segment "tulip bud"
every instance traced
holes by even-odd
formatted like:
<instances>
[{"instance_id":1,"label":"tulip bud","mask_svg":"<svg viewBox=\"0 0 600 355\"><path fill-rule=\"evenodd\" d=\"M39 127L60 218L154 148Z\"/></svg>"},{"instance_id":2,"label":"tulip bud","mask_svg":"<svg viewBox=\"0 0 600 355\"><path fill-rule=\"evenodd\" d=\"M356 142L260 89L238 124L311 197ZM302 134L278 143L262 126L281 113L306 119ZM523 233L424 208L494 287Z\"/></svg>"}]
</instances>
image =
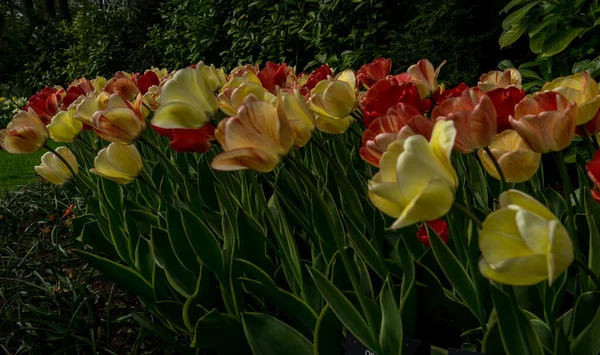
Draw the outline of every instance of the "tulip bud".
<instances>
[{"instance_id":1,"label":"tulip bud","mask_svg":"<svg viewBox=\"0 0 600 355\"><path fill-rule=\"evenodd\" d=\"M66 143L71 142L75 139L82 129L83 125L80 121L76 120L72 115L72 109L67 111L62 111L60 112L52 118L51 123L47 127L49 131L51 139L57 142L64 142Z\"/></svg>"},{"instance_id":2,"label":"tulip bud","mask_svg":"<svg viewBox=\"0 0 600 355\"><path fill-rule=\"evenodd\" d=\"M515 107L515 117L510 117L509 120L512 126L531 147L535 151L539 153L546 153L552 151L560 151L568 146L571 142L575 134L577 111L577 105L569 103L567 99L558 93L552 92L545 92L523 100Z\"/></svg>"},{"instance_id":3,"label":"tulip bud","mask_svg":"<svg viewBox=\"0 0 600 355\"><path fill-rule=\"evenodd\" d=\"M105 93L97 92L93 92L84 97L83 96L74 101L72 105L68 108L75 106L75 111L72 117L79 121L86 124L91 125L91 121L93 116L96 112L101 111L107 108L108 102L108 97Z\"/></svg>"},{"instance_id":4,"label":"tulip bud","mask_svg":"<svg viewBox=\"0 0 600 355\"><path fill-rule=\"evenodd\" d=\"M214 169L227 171L231 170L250 169L262 172L269 172L273 170L292 148L294 140L293 134L289 123L286 119L278 115L276 110L270 103L261 101L252 95L247 98L236 116L221 120L215 132L215 136L225 151L215 157L211 165Z\"/></svg>"},{"instance_id":5,"label":"tulip bud","mask_svg":"<svg viewBox=\"0 0 600 355\"><path fill-rule=\"evenodd\" d=\"M140 154L135 145L126 145L115 143L111 143L107 148L103 148L98 154L94 161L94 168L90 169L90 172L114 181L121 184L127 184L135 180L141 174L143 166Z\"/></svg>"},{"instance_id":6,"label":"tulip bud","mask_svg":"<svg viewBox=\"0 0 600 355\"><path fill-rule=\"evenodd\" d=\"M52 152L46 152L41 159L41 165L33 167L35 170L41 177L55 185L63 185L68 181L73 178L73 176L67 165ZM76 159L72 152L67 147L58 147L55 152L65 159L73 170L76 175L78 171L78 164Z\"/></svg>"},{"instance_id":7,"label":"tulip bud","mask_svg":"<svg viewBox=\"0 0 600 355\"><path fill-rule=\"evenodd\" d=\"M420 135L411 136L405 139L400 139L390 144L380 160L380 170L368 184L369 192L369 198L376 207L386 214L397 219L390 228L397 229L405 227L418 222L438 219L449 211L454 201L454 195L458 185L458 179L450 160L456 134L453 122L441 120L435 124L430 141Z\"/></svg>"},{"instance_id":8,"label":"tulip bud","mask_svg":"<svg viewBox=\"0 0 600 355\"><path fill-rule=\"evenodd\" d=\"M561 77L556 79L551 82L547 83L542 87L542 91L551 91L558 92L570 101L578 105L577 117L577 125L581 125L586 123L596 117L600 109L600 94L599 87L596 81L590 75L586 70L585 72L579 73L566 77Z\"/></svg>"},{"instance_id":9,"label":"tulip bud","mask_svg":"<svg viewBox=\"0 0 600 355\"><path fill-rule=\"evenodd\" d=\"M45 145L49 137L49 133L46 127L38 117L33 113L25 111L21 111L14 116L5 129L0 130L0 146L9 153L14 154L23 154L36 152Z\"/></svg>"},{"instance_id":10,"label":"tulip bud","mask_svg":"<svg viewBox=\"0 0 600 355\"><path fill-rule=\"evenodd\" d=\"M134 107L128 102L123 100L121 96L114 94L108 99L108 106L106 110L96 112L92 117L91 124L95 132L102 138L112 142L127 144L131 144L143 134L145 127L145 122L142 118L140 113L134 110Z\"/></svg>"},{"instance_id":11,"label":"tulip bud","mask_svg":"<svg viewBox=\"0 0 600 355\"><path fill-rule=\"evenodd\" d=\"M509 190L501 194L499 200L500 209L493 212L486 218L479 234L479 244L482 254L479 264L480 271L486 278L500 283L512 285L533 285L547 279L550 286L568 267L574 260L574 252L570 237L566 229L555 215L543 205L531 197L517 190Z\"/></svg>"},{"instance_id":12,"label":"tulip bud","mask_svg":"<svg viewBox=\"0 0 600 355\"><path fill-rule=\"evenodd\" d=\"M131 76L124 72L117 72L114 77L108 82L104 88L104 90L108 95L112 95L116 94L121 96L124 100L128 101L132 101L137 95L139 91L137 86L135 82L131 77Z\"/></svg>"},{"instance_id":13,"label":"tulip bud","mask_svg":"<svg viewBox=\"0 0 600 355\"><path fill-rule=\"evenodd\" d=\"M294 145L297 147L302 147L307 144L310 139L315 126L315 119L313 114L308 108L304 98L297 89L293 93L281 91L278 96L277 111L278 116L288 121L291 127L294 137Z\"/></svg>"},{"instance_id":14,"label":"tulip bud","mask_svg":"<svg viewBox=\"0 0 600 355\"><path fill-rule=\"evenodd\" d=\"M447 223L441 219L430 221L422 224L417 233L417 239L423 244L429 247L431 247L430 239L427 227L428 224L442 240L446 244L448 241L449 235L449 231Z\"/></svg>"},{"instance_id":15,"label":"tulip bud","mask_svg":"<svg viewBox=\"0 0 600 355\"><path fill-rule=\"evenodd\" d=\"M457 134L455 145L455 149L459 152L464 153L469 153L477 149L487 147L496 133L497 126L496 119L496 112L490 98L484 95L479 96L477 90L470 89L463 91L460 97L450 98L444 101L433 109L432 114L432 120L449 120L454 121Z\"/></svg>"}]
</instances>

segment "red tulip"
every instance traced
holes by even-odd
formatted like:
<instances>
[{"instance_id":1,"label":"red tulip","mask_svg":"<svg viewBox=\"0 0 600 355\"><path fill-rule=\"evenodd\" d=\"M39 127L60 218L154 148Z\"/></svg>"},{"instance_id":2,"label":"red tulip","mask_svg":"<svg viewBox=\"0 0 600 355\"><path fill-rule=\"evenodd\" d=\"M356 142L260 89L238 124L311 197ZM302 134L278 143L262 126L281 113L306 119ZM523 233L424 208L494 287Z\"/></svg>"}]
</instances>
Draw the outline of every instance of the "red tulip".
<instances>
[{"instance_id":1,"label":"red tulip","mask_svg":"<svg viewBox=\"0 0 600 355\"><path fill-rule=\"evenodd\" d=\"M332 70L330 68L327 64L323 64L323 65L312 72L309 76L305 84L301 87L301 92L304 96L308 95L313 88L321 81L327 79L328 76L333 76Z\"/></svg>"},{"instance_id":2,"label":"red tulip","mask_svg":"<svg viewBox=\"0 0 600 355\"><path fill-rule=\"evenodd\" d=\"M390 74L392 62L391 59L378 58L371 63L362 66L357 73L357 78L362 84L368 88L375 84L377 82L385 79Z\"/></svg>"},{"instance_id":3,"label":"red tulip","mask_svg":"<svg viewBox=\"0 0 600 355\"><path fill-rule=\"evenodd\" d=\"M202 153L208 151L212 144L212 142L215 138L215 126L209 123L198 129L165 129L152 125L152 127L159 135L168 137L170 140L170 146L174 151L181 152L198 152Z\"/></svg>"},{"instance_id":4,"label":"red tulip","mask_svg":"<svg viewBox=\"0 0 600 355\"><path fill-rule=\"evenodd\" d=\"M158 76L155 72L148 70L147 72L142 75L136 78L136 83L141 94L144 95L148 92L148 90L151 86L156 85L156 86L160 85L160 80Z\"/></svg>"},{"instance_id":5,"label":"red tulip","mask_svg":"<svg viewBox=\"0 0 600 355\"><path fill-rule=\"evenodd\" d=\"M73 81L67 89L65 96L62 101L61 110L67 110L69 106L81 96L85 96L89 93L95 90L91 82L84 78Z\"/></svg>"},{"instance_id":6,"label":"red tulip","mask_svg":"<svg viewBox=\"0 0 600 355\"><path fill-rule=\"evenodd\" d=\"M490 97L497 114L497 133L500 133L508 129L513 129L509 121L509 116L515 116L515 106L524 99L526 95L523 90L513 86L514 87L502 88L498 88L487 92L486 94Z\"/></svg>"},{"instance_id":7,"label":"red tulip","mask_svg":"<svg viewBox=\"0 0 600 355\"><path fill-rule=\"evenodd\" d=\"M462 92L470 88L464 83L460 83L459 85L453 88L441 91L441 89L436 92L432 97L433 99L438 105L448 98L457 97L461 96Z\"/></svg>"},{"instance_id":8,"label":"red tulip","mask_svg":"<svg viewBox=\"0 0 600 355\"><path fill-rule=\"evenodd\" d=\"M431 102L429 99L425 100L421 100L418 90L413 83L409 83L403 82L399 83L394 79L382 80L376 83L369 89L364 97L359 103L363 113L364 124L368 127L375 118L385 115L388 109L398 103L406 103L414 107L423 113L431 107Z\"/></svg>"},{"instance_id":9,"label":"red tulip","mask_svg":"<svg viewBox=\"0 0 600 355\"><path fill-rule=\"evenodd\" d=\"M272 62L267 62L265 67L259 71L257 75L261 82L264 88L268 90L272 93L276 93L276 87L284 88L286 85L288 71L286 62L280 65Z\"/></svg>"},{"instance_id":10,"label":"red tulip","mask_svg":"<svg viewBox=\"0 0 600 355\"><path fill-rule=\"evenodd\" d=\"M58 93L57 95L58 90L54 88L47 87L42 90L29 98L27 105L22 109L27 111L31 108L38 116L45 125L49 124L53 116L57 114L60 110L59 106L62 99Z\"/></svg>"},{"instance_id":11,"label":"red tulip","mask_svg":"<svg viewBox=\"0 0 600 355\"><path fill-rule=\"evenodd\" d=\"M586 168L588 173L588 175L594 184L594 188L591 190L593 198L600 203L600 150L597 150L592 160L586 164Z\"/></svg>"},{"instance_id":12,"label":"red tulip","mask_svg":"<svg viewBox=\"0 0 600 355\"><path fill-rule=\"evenodd\" d=\"M429 247L431 246L427 228L426 224L428 225L437 233L444 243L448 242L449 235L449 231L447 223L441 219L430 221L422 224L417 233L417 237L420 242Z\"/></svg>"}]
</instances>

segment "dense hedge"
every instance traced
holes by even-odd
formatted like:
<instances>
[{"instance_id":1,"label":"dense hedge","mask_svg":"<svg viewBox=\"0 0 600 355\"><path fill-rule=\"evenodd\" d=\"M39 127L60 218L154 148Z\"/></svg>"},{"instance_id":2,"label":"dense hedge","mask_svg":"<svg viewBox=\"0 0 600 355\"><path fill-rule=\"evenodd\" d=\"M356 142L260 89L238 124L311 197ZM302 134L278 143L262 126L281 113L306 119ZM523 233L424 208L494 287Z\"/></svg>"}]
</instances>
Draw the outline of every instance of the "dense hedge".
<instances>
[{"instance_id":1,"label":"dense hedge","mask_svg":"<svg viewBox=\"0 0 600 355\"><path fill-rule=\"evenodd\" d=\"M425 57L436 63L449 59L440 79L455 84L460 79L474 81L480 73L492 69L503 58L523 59L529 52L524 41L500 52L498 42L502 21L499 11L507 1L491 2L475 2L467 0L425 0L416 2L407 0L369 0L359 1L337 0L236 0L149 0L111 0L101 5L88 1L73 5L71 19L47 20L39 13L28 20L10 8L0 14L0 95L28 95L50 83L66 83L80 76L111 75L117 70L138 71L151 65L177 68L199 60L230 67L242 62L284 61L297 66L299 71L312 69L325 62L335 67L353 67L379 56L392 57L395 72Z\"/></svg>"}]
</instances>

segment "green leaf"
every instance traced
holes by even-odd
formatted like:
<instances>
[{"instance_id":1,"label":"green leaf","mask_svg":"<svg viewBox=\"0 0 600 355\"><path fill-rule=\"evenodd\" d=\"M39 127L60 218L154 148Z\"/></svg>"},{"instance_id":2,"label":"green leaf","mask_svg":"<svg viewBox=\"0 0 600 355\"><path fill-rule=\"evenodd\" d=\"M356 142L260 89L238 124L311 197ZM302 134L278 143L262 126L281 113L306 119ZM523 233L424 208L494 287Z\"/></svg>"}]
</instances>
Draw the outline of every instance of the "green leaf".
<instances>
[{"instance_id":1,"label":"green leaf","mask_svg":"<svg viewBox=\"0 0 600 355\"><path fill-rule=\"evenodd\" d=\"M135 254L135 266L137 270L148 282L152 281L153 268L155 264L155 260L151 245L149 241L144 237L140 237L137 244Z\"/></svg>"},{"instance_id":2,"label":"green leaf","mask_svg":"<svg viewBox=\"0 0 600 355\"><path fill-rule=\"evenodd\" d=\"M277 319L267 314L249 312L242 314L242 320L246 337L254 354L269 355L278 355L282 354L299 355L313 355L313 346L311 342L293 328Z\"/></svg>"},{"instance_id":3,"label":"green leaf","mask_svg":"<svg viewBox=\"0 0 600 355\"><path fill-rule=\"evenodd\" d=\"M489 210L488 205L488 192L487 187L486 180L481 167L478 162L474 156L469 155L467 158L468 162L469 170L469 175L470 177L468 181L471 188L473 192L479 208L483 210Z\"/></svg>"},{"instance_id":4,"label":"green leaf","mask_svg":"<svg viewBox=\"0 0 600 355\"><path fill-rule=\"evenodd\" d=\"M549 57L559 53L563 51L580 33L585 30L582 28L570 28L558 32L554 34L547 38L543 45L541 55L543 57Z\"/></svg>"},{"instance_id":5,"label":"green leaf","mask_svg":"<svg viewBox=\"0 0 600 355\"><path fill-rule=\"evenodd\" d=\"M400 312L392 292L389 278L387 278L380 293L380 305L382 312L382 318L379 341L381 346L383 355L398 355L402 354L403 346L403 339L402 322Z\"/></svg>"},{"instance_id":6,"label":"green leaf","mask_svg":"<svg viewBox=\"0 0 600 355\"><path fill-rule=\"evenodd\" d=\"M520 5L526 4L533 1L538 2L540 1L538 0L512 0L502 9L500 13L509 11L513 8Z\"/></svg>"},{"instance_id":7,"label":"green leaf","mask_svg":"<svg viewBox=\"0 0 600 355\"><path fill-rule=\"evenodd\" d=\"M369 348L377 353L380 352L379 344L367 324L358 311L346 297L324 276L315 268L309 267L309 271L322 296L327 302L340 320L359 340Z\"/></svg>"},{"instance_id":8,"label":"green leaf","mask_svg":"<svg viewBox=\"0 0 600 355\"><path fill-rule=\"evenodd\" d=\"M324 355L341 354L344 340L342 331L343 327L341 323L335 314L331 309L329 305L326 305L321 312L318 319L314 335L314 351L315 355Z\"/></svg>"},{"instance_id":9,"label":"green leaf","mask_svg":"<svg viewBox=\"0 0 600 355\"><path fill-rule=\"evenodd\" d=\"M600 307L600 293L596 292L585 292L579 296L579 297L574 308L571 336L575 337L581 333L593 320L594 316Z\"/></svg>"},{"instance_id":10,"label":"green leaf","mask_svg":"<svg viewBox=\"0 0 600 355\"><path fill-rule=\"evenodd\" d=\"M441 239L434 230L427 226L431 244L434 255L442 270L465 304L474 315L482 322L485 320L480 319L479 308L475 287L472 281L460 262L447 246Z\"/></svg>"},{"instance_id":11,"label":"green leaf","mask_svg":"<svg viewBox=\"0 0 600 355\"><path fill-rule=\"evenodd\" d=\"M136 320L140 325L149 330L153 333L157 335L167 343L171 345L175 351L179 354L185 355L189 355L194 354L192 350L186 347L177 339L155 324L151 322L143 315L135 312L131 314L132 318Z\"/></svg>"},{"instance_id":12,"label":"green leaf","mask_svg":"<svg viewBox=\"0 0 600 355\"><path fill-rule=\"evenodd\" d=\"M508 355L543 355L542 347L536 335L530 322L518 307L518 305L510 299L508 295L496 287L492 286L492 296L497 315L500 333L505 350Z\"/></svg>"},{"instance_id":13,"label":"green leaf","mask_svg":"<svg viewBox=\"0 0 600 355\"><path fill-rule=\"evenodd\" d=\"M502 29L505 30L514 25L523 25L519 23L532 8L538 4L537 0L523 6L509 15L505 18L502 24Z\"/></svg>"},{"instance_id":14,"label":"green leaf","mask_svg":"<svg viewBox=\"0 0 600 355\"><path fill-rule=\"evenodd\" d=\"M585 194L585 210L590 232L590 242L588 258L588 266L596 275L600 275L600 233L598 221L600 218L600 206L593 198L589 189L586 189Z\"/></svg>"},{"instance_id":15,"label":"green leaf","mask_svg":"<svg viewBox=\"0 0 600 355\"><path fill-rule=\"evenodd\" d=\"M141 275L131 268L93 254L79 250L74 251L95 268L104 274L109 279L117 284L121 287L138 296L147 302L152 301L155 299L152 285L144 279Z\"/></svg>"},{"instance_id":16,"label":"green leaf","mask_svg":"<svg viewBox=\"0 0 600 355\"><path fill-rule=\"evenodd\" d=\"M190 211L185 209L181 209L181 218L185 233L194 251L203 264L207 266L210 270L214 272L216 276L220 281L223 277L224 267L223 255L220 246L212 232L208 228L207 226Z\"/></svg>"},{"instance_id":17,"label":"green leaf","mask_svg":"<svg viewBox=\"0 0 600 355\"><path fill-rule=\"evenodd\" d=\"M504 349L500 335L499 327L497 322L498 321L494 320L489 323L487 332L485 334L482 343L482 352L485 354L504 354Z\"/></svg>"},{"instance_id":18,"label":"green leaf","mask_svg":"<svg viewBox=\"0 0 600 355\"><path fill-rule=\"evenodd\" d=\"M156 311L156 312L161 318L165 319L180 332L185 332L187 329L183 319L183 309L184 305L179 302L171 300L163 300L155 302L152 306Z\"/></svg>"},{"instance_id":19,"label":"green leaf","mask_svg":"<svg viewBox=\"0 0 600 355\"><path fill-rule=\"evenodd\" d=\"M506 59L499 62L498 67L501 71L502 70L509 68L513 68L515 67L513 63L509 60Z\"/></svg>"},{"instance_id":20,"label":"green leaf","mask_svg":"<svg viewBox=\"0 0 600 355\"><path fill-rule=\"evenodd\" d=\"M412 337L415 326L417 314L415 276L415 268L413 259L408 250L405 239L402 238L397 242L395 247L399 255L403 271L401 289L400 310L402 317L402 322L408 330L404 329L404 335L407 337Z\"/></svg>"},{"instance_id":21,"label":"green leaf","mask_svg":"<svg viewBox=\"0 0 600 355\"><path fill-rule=\"evenodd\" d=\"M186 298L190 297L194 292L197 279L194 275L183 267L175 255L170 244L168 232L159 228L153 227L151 235L151 243L158 265L163 268L170 285L178 292Z\"/></svg>"},{"instance_id":22,"label":"green leaf","mask_svg":"<svg viewBox=\"0 0 600 355\"><path fill-rule=\"evenodd\" d=\"M218 309L213 309L198 321L196 325L191 347L198 349L207 349L226 354L250 354L251 352L241 322L232 315L219 313Z\"/></svg>"},{"instance_id":23,"label":"green leaf","mask_svg":"<svg viewBox=\"0 0 600 355\"><path fill-rule=\"evenodd\" d=\"M188 238L187 238L181 217L180 212L171 205L167 205L167 228L170 244L177 259L184 268L193 274L196 275L200 267L196 256Z\"/></svg>"},{"instance_id":24,"label":"green leaf","mask_svg":"<svg viewBox=\"0 0 600 355\"><path fill-rule=\"evenodd\" d=\"M361 231L350 217L346 216L345 220L349 236L357 251L378 275L379 277L384 278L386 277L387 273L383 259L366 237L364 231Z\"/></svg>"},{"instance_id":25,"label":"green leaf","mask_svg":"<svg viewBox=\"0 0 600 355\"><path fill-rule=\"evenodd\" d=\"M522 25L518 24L512 26L506 30L502 33L499 39L499 44L501 49L508 46L518 40L526 31L526 27Z\"/></svg>"},{"instance_id":26,"label":"green leaf","mask_svg":"<svg viewBox=\"0 0 600 355\"><path fill-rule=\"evenodd\" d=\"M597 335L600 334L600 309L599 307L592 319L591 323L585 328L582 331L575 339L571 344L570 348L572 355L597 355L600 351L600 336Z\"/></svg>"},{"instance_id":27,"label":"green leaf","mask_svg":"<svg viewBox=\"0 0 600 355\"><path fill-rule=\"evenodd\" d=\"M206 279L210 276L208 271L203 273L201 268L200 276L197 283L196 288L194 292L186 301L183 307L182 313L183 315L183 321L185 326L190 332L194 332L195 325L200 318L205 315L206 311L202 308L205 308L202 303L202 293L206 287L212 285L207 285L211 281Z\"/></svg>"}]
</instances>

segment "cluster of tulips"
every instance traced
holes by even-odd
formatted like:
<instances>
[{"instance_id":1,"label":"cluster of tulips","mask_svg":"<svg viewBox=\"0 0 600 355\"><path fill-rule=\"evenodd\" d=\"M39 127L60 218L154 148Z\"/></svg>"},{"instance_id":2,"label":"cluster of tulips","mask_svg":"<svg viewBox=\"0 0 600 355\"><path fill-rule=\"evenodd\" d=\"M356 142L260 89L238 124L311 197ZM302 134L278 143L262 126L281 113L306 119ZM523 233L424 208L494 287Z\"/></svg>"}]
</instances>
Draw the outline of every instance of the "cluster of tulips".
<instances>
[{"instance_id":1,"label":"cluster of tulips","mask_svg":"<svg viewBox=\"0 0 600 355\"><path fill-rule=\"evenodd\" d=\"M66 143L73 142L83 130L93 130L101 139L112 142L97 154L91 172L125 185L140 176L143 166L140 154L133 143L142 139L148 123L159 135L169 137L171 148L178 152L206 152L217 141L222 151L212 161L212 168L218 170L252 169L261 172L272 172L292 149L307 145L315 129L330 134L342 134L348 131L361 136L360 157L380 170L368 183L368 197L378 209L396 219L389 228L396 229L426 221L432 226L444 223L439 234L444 235L445 222L438 220L449 211L455 199L457 174L451 162L452 151L464 154L476 152L487 172L502 183L502 189L510 183L528 182L539 169L542 154L561 151L570 145L576 134L589 141L590 147L597 147L596 133L600 132L600 94L598 85L586 71L549 82L539 91L527 97L521 86L522 78L517 68L483 74L476 88L462 83L448 90L437 82L438 71L427 59L420 61L401 74L391 76L391 59L378 59L355 72L348 69L335 74L326 64L309 74L296 75L293 67L268 62L261 70L258 65L239 66L230 72L200 63L171 73L154 68L142 74L117 73L114 78L78 79L66 88L46 88L30 98L27 104L0 133L0 146L10 153L31 153L47 146L48 139ZM488 278L507 284L522 285L555 280L574 260L573 248L569 234L557 217L536 199L514 189L500 195L499 208L484 220L480 237L480 271ZM45 179L55 184L63 184L78 173L77 158L66 146L44 155L35 170ZM600 200L600 156L587 163L587 172L595 185L593 196ZM565 191L571 195L570 183L565 182Z\"/></svg>"}]
</instances>

